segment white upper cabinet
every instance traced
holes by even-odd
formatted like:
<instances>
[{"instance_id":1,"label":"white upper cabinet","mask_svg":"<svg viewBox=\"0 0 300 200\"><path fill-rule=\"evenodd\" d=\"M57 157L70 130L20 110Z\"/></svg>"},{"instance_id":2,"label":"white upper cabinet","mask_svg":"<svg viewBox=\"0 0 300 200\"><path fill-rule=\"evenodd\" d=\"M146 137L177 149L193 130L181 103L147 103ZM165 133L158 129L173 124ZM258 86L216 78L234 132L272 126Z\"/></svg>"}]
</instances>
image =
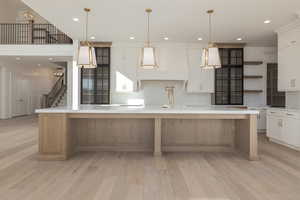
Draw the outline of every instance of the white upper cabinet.
<instances>
[{"instance_id":1,"label":"white upper cabinet","mask_svg":"<svg viewBox=\"0 0 300 200\"><path fill-rule=\"evenodd\" d=\"M111 60L112 66L111 64L112 71L111 69L112 82L113 80L112 85L116 92L126 93L127 92L133 92L137 90L137 78L136 76L138 64L139 49L135 47L134 47L113 46L111 49Z\"/></svg>"},{"instance_id":2,"label":"white upper cabinet","mask_svg":"<svg viewBox=\"0 0 300 200\"><path fill-rule=\"evenodd\" d=\"M157 69L143 69L139 67L137 75L139 80L177 80L186 81L188 78L187 55L186 48L182 46L172 45L168 45L166 46L161 46L156 48L156 53L158 62L158 66L159 65Z\"/></svg>"},{"instance_id":3,"label":"white upper cabinet","mask_svg":"<svg viewBox=\"0 0 300 200\"><path fill-rule=\"evenodd\" d=\"M300 20L299 20L285 27L283 27L277 31L278 35L278 87L280 91L300 91Z\"/></svg>"},{"instance_id":4,"label":"white upper cabinet","mask_svg":"<svg viewBox=\"0 0 300 200\"><path fill-rule=\"evenodd\" d=\"M202 48L189 48L188 51L188 68L189 70L187 86L187 92L190 93L214 93L214 70L203 69L200 67L201 63Z\"/></svg>"}]
</instances>

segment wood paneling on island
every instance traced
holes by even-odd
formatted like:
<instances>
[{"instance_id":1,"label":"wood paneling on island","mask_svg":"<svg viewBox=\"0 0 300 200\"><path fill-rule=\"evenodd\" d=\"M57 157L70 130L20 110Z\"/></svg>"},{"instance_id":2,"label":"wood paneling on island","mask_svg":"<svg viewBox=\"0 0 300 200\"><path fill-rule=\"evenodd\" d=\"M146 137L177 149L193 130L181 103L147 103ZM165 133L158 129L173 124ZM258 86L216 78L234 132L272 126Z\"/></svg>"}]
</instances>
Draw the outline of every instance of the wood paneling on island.
<instances>
[{"instance_id":1,"label":"wood paneling on island","mask_svg":"<svg viewBox=\"0 0 300 200\"><path fill-rule=\"evenodd\" d=\"M71 157L75 153L81 151L124 151L153 152L155 156L160 156L164 152L188 152L211 151L225 151L225 152L237 150L247 155L250 160L257 160L257 116L253 114L136 114L102 114L74 113L68 114L44 113L40 115L39 125L40 129L39 152L41 158L47 160L65 160Z\"/></svg>"}]
</instances>

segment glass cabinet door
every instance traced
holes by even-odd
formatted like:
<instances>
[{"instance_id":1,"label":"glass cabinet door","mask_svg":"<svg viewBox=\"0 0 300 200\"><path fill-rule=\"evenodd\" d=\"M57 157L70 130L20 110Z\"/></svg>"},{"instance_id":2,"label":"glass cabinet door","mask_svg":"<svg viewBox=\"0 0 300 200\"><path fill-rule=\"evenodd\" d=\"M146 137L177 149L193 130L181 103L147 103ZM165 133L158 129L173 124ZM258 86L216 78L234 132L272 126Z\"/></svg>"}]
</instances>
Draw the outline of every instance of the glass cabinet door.
<instances>
[{"instance_id":1,"label":"glass cabinet door","mask_svg":"<svg viewBox=\"0 0 300 200\"><path fill-rule=\"evenodd\" d=\"M110 48L106 47L98 47L100 48L95 48L97 61L97 68L95 69L82 69L81 72L81 103L84 104L109 104L110 102Z\"/></svg>"}]
</instances>

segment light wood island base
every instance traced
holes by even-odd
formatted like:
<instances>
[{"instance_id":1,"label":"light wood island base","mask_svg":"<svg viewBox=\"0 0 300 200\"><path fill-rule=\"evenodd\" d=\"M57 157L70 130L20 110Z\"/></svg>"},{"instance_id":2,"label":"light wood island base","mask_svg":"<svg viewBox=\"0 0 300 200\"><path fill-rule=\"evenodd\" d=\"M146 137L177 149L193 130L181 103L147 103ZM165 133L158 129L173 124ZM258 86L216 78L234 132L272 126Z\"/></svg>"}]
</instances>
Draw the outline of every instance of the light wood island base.
<instances>
[{"instance_id":1,"label":"light wood island base","mask_svg":"<svg viewBox=\"0 0 300 200\"><path fill-rule=\"evenodd\" d=\"M75 154L79 151L119 151L152 152L156 156L161 156L163 152L186 152L219 151L223 152L232 151L237 151L246 155L249 160L258 160L257 145L257 116L254 114L153 114L130 114L70 113L39 113L39 158L43 160L66 160Z\"/></svg>"}]
</instances>

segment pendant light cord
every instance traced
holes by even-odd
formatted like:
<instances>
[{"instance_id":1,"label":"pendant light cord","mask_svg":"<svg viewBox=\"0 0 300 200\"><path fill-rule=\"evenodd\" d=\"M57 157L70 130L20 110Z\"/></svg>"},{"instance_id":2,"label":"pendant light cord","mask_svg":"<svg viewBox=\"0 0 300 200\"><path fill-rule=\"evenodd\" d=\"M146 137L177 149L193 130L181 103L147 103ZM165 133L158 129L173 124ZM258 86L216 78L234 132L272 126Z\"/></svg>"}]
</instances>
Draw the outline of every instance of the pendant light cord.
<instances>
[{"instance_id":1,"label":"pendant light cord","mask_svg":"<svg viewBox=\"0 0 300 200\"><path fill-rule=\"evenodd\" d=\"M146 13L148 14L147 19L147 46L150 47L150 12Z\"/></svg>"},{"instance_id":2,"label":"pendant light cord","mask_svg":"<svg viewBox=\"0 0 300 200\"><path fill-rule=\"evenodd\" d=\"M211 43L211 41L212 35L211 37L212 31L212 26L211 17L211 13L209 13L209 43Z\"/></svg>"},{"instance_id":3,"label":"pendant light cord","mask_svg":"<svg viewBox=\"0 0 300 200\"><path fill-rule=\"evenodd\" d=\"M88 16L89 12L87 10L86 15L86 30L85 34L86 38L86 44L88 41Z\"/></svg>"}]
</instances>

